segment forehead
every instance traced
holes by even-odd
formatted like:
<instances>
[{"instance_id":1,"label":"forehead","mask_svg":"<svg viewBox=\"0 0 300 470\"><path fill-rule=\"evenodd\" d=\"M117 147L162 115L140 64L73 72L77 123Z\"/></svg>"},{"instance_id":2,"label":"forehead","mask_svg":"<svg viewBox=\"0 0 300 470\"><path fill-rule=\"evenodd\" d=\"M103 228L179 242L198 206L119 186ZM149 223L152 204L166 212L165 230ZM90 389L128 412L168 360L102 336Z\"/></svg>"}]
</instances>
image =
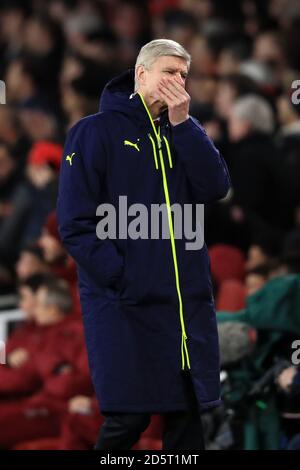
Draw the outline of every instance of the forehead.
<instances>
[{"instance_id":1,"label":"forehead","mask_svg":"<svg viewBox=\"0 0 300 470\"><path fill-rule=\"evenodd\" d=\"M188 71L188 67L187 62L184 58L173 56L162 56L157 58L152 67L158 70L162 70L164 68L168 68L183 72L187 72Z\"/></svg>"}]
</instances>

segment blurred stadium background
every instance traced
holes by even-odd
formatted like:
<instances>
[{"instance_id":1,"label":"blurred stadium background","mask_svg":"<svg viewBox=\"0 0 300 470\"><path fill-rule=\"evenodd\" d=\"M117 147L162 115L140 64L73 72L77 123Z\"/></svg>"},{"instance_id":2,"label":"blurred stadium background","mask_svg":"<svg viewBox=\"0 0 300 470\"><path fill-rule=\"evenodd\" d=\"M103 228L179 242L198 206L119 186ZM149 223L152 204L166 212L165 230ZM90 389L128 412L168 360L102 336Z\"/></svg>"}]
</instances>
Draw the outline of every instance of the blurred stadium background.
<instances>
[{"instance_id":1,"label":"blurred stadium background","mask_svg":"<svg viewBox=\"0 0 300 470\"><path fill-rule=\"evenodd\" d=\"M0 0L0 78L6 84L6 104L0 104L0 340L6 341L6 364L0 365L0 449L91 449L102 421L90 381L81 323L75 264L67 255L59 240L55 211L60 163L66 131L84 116L97 112L101 91L108 80L126 68L133 67L140 47L151 39L165 37L179 41L192 55L192 65L187 87L192 97L191 114L198 118L226 159L234 187L226 199L206 207L205 238L209 247L223 358L222 375L224 406L203 416L208 448L261 449L298 448L300 428L300 378L297 367L291 365L292 343L300 337L300 106L297 102L297 82L300 78L300 3L296 0L122 0ZM140 449L159 449L162 418L154 416L151 425L134 448Z\"/></svg>"}]
</instances>

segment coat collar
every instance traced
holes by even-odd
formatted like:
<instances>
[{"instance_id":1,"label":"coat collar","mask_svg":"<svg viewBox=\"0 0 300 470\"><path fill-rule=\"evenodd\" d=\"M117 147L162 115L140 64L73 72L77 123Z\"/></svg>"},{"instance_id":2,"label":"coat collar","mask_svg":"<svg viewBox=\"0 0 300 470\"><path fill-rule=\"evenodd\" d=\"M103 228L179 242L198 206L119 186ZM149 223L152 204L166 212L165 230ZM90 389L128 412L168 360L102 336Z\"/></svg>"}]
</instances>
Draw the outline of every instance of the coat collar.
<instances>
[{"instance_id":1,"label":"coat collar","mask_svg":"<svg viewBox=\"0 0 300 470\"><path fill-rule=\"evenodd\" d=\"M134 69L129 69L108 82L103 91L100 100L99 112L115 111L129 116L132 120L136 122L139 127L147 128L151 128L151 124L150 121L139 94L134 92ZM168 112L166 109L160 116L161 125L162 127L168 123Z\"/></svg>"}]
</instances>

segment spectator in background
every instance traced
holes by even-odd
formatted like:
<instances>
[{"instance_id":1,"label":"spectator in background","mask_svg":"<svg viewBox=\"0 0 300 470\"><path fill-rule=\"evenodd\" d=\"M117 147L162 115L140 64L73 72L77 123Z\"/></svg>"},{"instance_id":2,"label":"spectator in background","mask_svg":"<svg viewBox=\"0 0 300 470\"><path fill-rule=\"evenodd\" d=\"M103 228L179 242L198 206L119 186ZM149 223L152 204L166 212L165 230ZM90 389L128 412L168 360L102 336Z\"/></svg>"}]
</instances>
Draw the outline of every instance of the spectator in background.
<instances>
[{"instance_id":1,"label":"spectator in background","mask_svg":"<svg viewBox=\"0 0 300 470\"><path fill-rule=\"evenodd\" d=\"M68 407L68 414L62 425L58 448L62 450L92 450L100 427L104 420L103 416L99 413L99 407L95 396L91 397L91 396L78 395L69 400Z\"/></svg>"},{"instance_id":2,"label":"spectator in background","mask_svg":"<svg viewBox=\"0 0 300 470\"><path fill-rule=\"evenodd\" d=\"M182 44L186 49L190 48L192 41L194 37L197 32L197 22L195 16L193 12L187 12L186 10L178 9L168 9L164 14L162 19L163 21L163 27L161 33L160 33L162 37L165 36L173 40Z\"/></svg>"},{"instance_id":3,"label":"spectator in background","mask_svg":"<svg viewBox=\"0 0 300 470\"><path fill-rule=\"evenodd\" d=\"M46 94L49 99L57 99L58 73L60 69L63 51L63 37L62 32L58 23L46 14L41 13L29 17L26 23L24 31L23 53L25 57L29 57L36 74L39 85Z\"/></svg>"},{"instance_id":4,"label":"spectator in background","mask_svg":"<svg viewBox=\"0 0 300 470\"><path fill-rule=\"evenodd\" d=\"M245 278L246 294L247 295L252 295L264 286L268 280L270 271L270 267L266 263L265 265L261 265L248 271Z\"/></svg>"},{"instance_id":5,"label":"spectator in background","mask_svg":"<svg viewBox=\"0 0 300 470\"><path fill-rule=\"evenodd\" d=\"M26 229L23 233L23 243L34 241L40 236L43 225L49 213L55 208L56 202L58 182L58 173L60 165L63 148L58 144L47 141L42 141L34 144L29 154L28 159L27 174L29 182L29 187L33 203L31 209L30 217L28 220Z\"/></svg>"},{"instance_id":6,"label":"spectator in background","mask_svg":"<svg viewBox=\"0 0 300 470\"><path fill-rule=\"evenodd\" d=\"M73 14L74 14L74 10L78 5L79 1L77 0L50 0L48 4L48 6L47 10L49 14L49 16L62 25L64 25L68 18Z\"/></svg>"},{"instance_id":7,"label":"spectator in background","mask_svg":"<svg viewBox=\"0 0 300 470\"><path fill-rule=\"evenodd\" d=\"M280 217L285 228L290 230L294 227L300 227L300 193L299 189L300 173L300 106L292 104L291 97L285 94L280 96L277 101L277 109L280 126L276 141L279 157L280 172L281 176L278 191L280 194L280 204L279 211Z\"/></svg>"},{"instance_id":8,"label":"spectator in background","mask_svg":"<svg viewBox=\"0 0 300 470\"><path fill-rule=\"evenodd\" d=\"M36 321L35 315L36 301L36 293L41 286L46 282L55 280L53 277L42 274L36 274L20 282L18 286L19 301L19 305L24 315L24 321L18 326L17 326L8 339L6 344L7 360L6 366L0 368L0 376L1 388L0 393L2 397L0 400L0 408L2 405L3 396L9 394L9 399L14 399L18 396L25 396L35 390L37 384L29 378L27 380L22 376L26 369L26 365L33 361L36 354L43 343L45 330L39 327Z\"/></svg>"},{"instance_id":9,"label":"spectator in background","mask_svg":"<svg viewBox=\"0 0 300 470\"><path fill-rule=\"evenodd\" d=\"M64 86L62 90L62 106L66 116L67 116L68 126L71 126L87 115L96 113L98 111L99 103L99 92L104 86L101 87L101 81L94 77L85 74L73 79L69 84Z\"/></svg>"},{"instance_id":10,"label":"spectator in background","mask_svg":"<svg viewBox=\"0 0 300 470\"><path fill-rule=\"evenodd\" d=\"M60 87L62 107L67 121L67 129L80 119L88 114L97 112L99 105L99 94L103 89L109 76L114 70L106 65L96 63L77 54L67 54L63 60L62 71L60 78Z\"/></svg>"},{"instance_id":11,"label":"spectator in background","mask_svg":"<svg viewBox=\"0 0 300 470\"><path fill-rule=\"evenodd\" d=\"M280 81L277 76L272 67L265 63L260 62L250 59L242 63L240 67L240 72L255 81L260 90L261 94L262 94L267 98L273 99L280 90Z\"/></svg>"},{"instance_id":12,"label":"spectator in background","mask_svg":"<svg viewBox=\"0 0 300 470\"><path fill-rule=\"evenodd\" d=\"M37 244L33 243L27 245L21 250L20 255L15 267L17 277L19 281L23 281L36 274L41 274L49 272L49 268L44 257L42 250Z\"/></svg>"},{"instance_id":13,"label":"spectator in background","mask_svg":"<svg viewBox=\"0 0 300 470\"><path fill-rule=\"evenodd\" d=\"M12 448L16 450L92 450L98 433L99 428L103 422L103 418L100 413L96 398L94 396L78 395L71 398L68 403L68 411L61 420L60 427L60 435L55 438L41 438L29 441L21 442Z\"/></svg>"},{"instance_id":14,"label":"spectator in background","mask_svg":"<svg viewBox=\"0 0 300 470\"><path fill-rule=\"evenodd\" d=\"M294 19L300 17L300 7L299 3L292 0L270 0L268 7L268 11L270 16L276 20L282 28L284 30L289 27Z\"/></svg>"},{"instance_id":15,"label":"spectator in background","mask_svg":"<svg viewBox=\"0 0 300 470\"><path fill-rule=\"evenodd\" d=\"M235 103L236 103L237 99L247 95L252 95L258 93L258 87L254 80L244 75L240 74L229 74L221 77L215 98L215 107L216 111L221 118L228 120L231 114Z\"/></svg>"},{"instance_id":16,"label":"spectator in background","mask_svg":"<svg viewBox=\"0 0 300 470\"><path fill-rule=\"evenodd\" d=\"M286 58L284 50L284 46L281 35L276 31L268 30L270 31L264 31L256 36L254 43L253 52L253 57L257 62L265 64L271 68L279 80L286 66Z\"/></svg>"},{"instance_id":17,"label":"spectator in background","mask_svg":"<svg viewBox=\"0 0 300 470\"><path fill-rule=\"evenodd\" d=\"M36 292L34 312L34 317L37 325L45 331L32 360L28 360L14 372L14 379L13 385L15 390L26 392L31 395L21 400L8 400L4 398L11 395L12 381L6 380L1 381L0 388L0 394L2 398L0 402L0 447L8 448L26 439L32 439L45 436L59 436L60 421L68 409L68 402L71 397L80 394L90 396L93 392L86 362L87 361L84 344L82 326L70 316L72 308L72 302L70 294L64 281L50 280L44 282ZM12 374L10 366L4 366L8 376ZM85 362L84 367L81 362ZM10 426L13 421L14 426Z\"/></svg>"},{"instance_id":18,"label":"spectator in background","mask_svg":"<svg viewBox=\"0 0 300 470\"><path fill-rule=\"evenodd\" d=\"M42 98L40 95L40 83L33 63L30 59L23 56L19 56L12 60L9 64L6 70L5 79L7 90L7 98L12 105L23 105L34 99L37 100Z\"/></svg>"},{"instance_id":19,"label":"spectator in background","mask_svg":"<svg viewBox=\"0 0 300 470\"><path fill-rule=\"evenodd\" d=\"M26 137L20 121L20 117L18 112L11 106L5 105L7 106L0 106L0 140L6 143L11 149L16 158L17 169L23 176L26 165L27 154L30 148L30 140Z\"/></svg>"},{"instance_id":20,"label":"spectator in background","mask_svg":"<svg viewBox=\"0 0 300 470\"><path fill-rule=\"evenodd\" d=\"M92 61L100 65L110 67L114 67L115 61L118 57L117 52L118 41L116 36L112 30L106 26L99 12L96 13L92 10L96 7L95 3L93 8L90 3L91 8L83 11L78 10L78 12L71 15L66 21L64 26L65 34L72 51L84 59Z\"/></svg>"},{"instance_id":21,"label":"spectator in background","mask_svg":"<svg viewBox=\"0 0 300 470\"><path fill-rule=\"evenodd\" d=\"M137 2L133 0L124 0L115 2L110 8L109 16L111 29L115 36L117 41L117 54L120 68L133 66L138 52L141 46L147 42L150 38L148 21L147 6L142 2Z\"/></svg>"},{"instance_id":22,"label":"spectator in background","mask_svg":"<svg viewBox=\"0 0 300 470\"><path fill-rule=\"evenodd\" d=\"M17 57L22 50L23 44L23 37L26 20L30 10L26 4L26 1L22 2L15 0L1 0L1 6L2 10L0 19L1 35L2 40L5 46L2 55L2 59L0 62L0 76L2 77L5 70L10 61Z\"/></svg>"},{"instance_id":23,"label":"spectator in background","mask_svg":"<svg viewBox=\"0 0 300 470\"><path fill-rule=\"evenodd\" d=\"M62 129L58 129L58 121L54 111L46 102L38 98L36 99L30 100L19 107L19 117L26 137L33 143L46 140L56 142L62 138Z\"/></svg>"},{"instance_id":24,"label":"spectator in background","mask_svg":"<svg viewBox=\"0 0 300 470\"><path fill-rule=\"evenodd\" d=\"M36 300L35 295L38 289L48 280L55 280L50 275L42 274L35 274L20 282L18 287L19 299L19 306L24 315L24 319L19 326L15 328L6 343L7 361L8 366L12 369L18 369L28 361L33 360L34 355L39 344L40 339L43 335L42 330L38 328L35 319L35 310ZM0 368L0 380L8 380L7 374L1 377L2 370ZM16 388L12 392L17 393L21 391ZM12 374L10 374L10 378L12 379Z\"/></svg>"},{"instance_id":25,"label":"spectator in background","mask_svg":"<svg viewBox=\"0 0 300 470\"><path fill-rule=\"evenodd\" d=\"M215 3L211 0L178 0L178 6L184 10L195 16L199 22L203 21L207 21L212 18L215 11Z\"/></svg>"},{"instance_id":26,"label":"spectator in background","mask_svg":"<svg viewBox=\"0 0 300 470\"><path fill-rule=\"evenodd\" d=\"M231 112L229 122L229 136L232 144L229 164L230 168L234 191L233 198L235 203L247 212L253 213L271 225L280 226L280 219L278 221L277 202L278 161L275 147L271 139L275 123L272 109L264 99L255 95L248 95L240 98L236 101Z\"/></svg>"},{"instance_id":27,"label":"spectator in background","mask_svg":"<svg viewBox=\"0 0 300 470\"><path fill-rule=\"evenodd\" d=\"M198 33L194 38L191 44L190 49L190 53L194 58L192 68L193 73L207 75L211 76L215 76L217 72L217 54L208 38Z\"/></svg>"},{"instance_id":28,"label":"spectator in background","mask_svg":"<svg viewBox=\"0 0 300 470\"><path fill-rule=\"evenodd\" d=\"M44 259L47 263L48 269L57 277L65 280L68 284L72 296L73 304L73 313L80 316L81 311L78 290L76 265L74 261L67 253L61 242L60 236L58 230L57 220L55 210L48 215L40 237L38 243L43 252Z\"/></svg>"},{"instance_id":29,"label":"spectator in background","mask_svg":"<svg viewBox=\"0 0 300 470\"><path fill-rule=\"evenodd\" d=\"M251 49L251 44L247 38L242 36L224 48L222 50L219 56L218 63L218 72L220 76L225 76L235 74L239 74L241 65L244 61L250 59Z\"/></svg>"},{"instance_id":30,"label":"spectator in background","mask_svg":"<svg viewBox=\"0 0 300 470\"><path fill-rule=\"evenodd\" d=\"M258 87L255 81L245 75L236 73L232 73L232 74L221 76L216 89L213 99L213 105L216 115L220 121L221 134L218 140L222 142L222 150L227 160L230 159L230 153L231 149L229 144L228 127L228 121L232 112L235 103L238 98L251 94L258 94Z\"/></svg>"},{"instance_id":31,"label":"spectator in background","mask_svg":"<svg viewBox=\"0 0 300 470\"><path fill-rule=\"evenodd\" d=\"M22 235L26 225L26 220L29 215L31 207L31 201L28 189L23 178L19 173L16 159L10 147L4 142L0 140L0 263L10 267L16 261L21 244Z\"/></svg>"},{"instance_id":32,"label":"spectator in background","mask_svg":"<svg viewBox=\"0 0 300 470\"><path fill-rule=\"evenodd\" d=\"M270 239L264 240L266 241L260 240L261 241L255 240L253 241L248 250L246 263L245 266L246 270L249 272L261 266L265 266L269 265L275 261L275 256L278 252L278 247L275 243L271 243Z\"/></svg>"},{"instance_id":33,"label":"spectator in background","mask_svg":"<svg viewBox=\"0 0 300 470\"><path fill-rule=\"evenodd\" d=\"M247 94L248 87L255 86L249 78L236 78L230 77L228 92L219 99L221 106L216 108L222 112L226 122L226 115L230 115L228 119L229 141L223 145L225 155L229 166L233 183L233 191L223 204L209 207L205 219L207 237L213 243L228 243L239 247L246 252L252 244L257 245L262 240L268 239L273 251L277 249L282 237L282 222L278 211L279 205L278 201L280 197L278 190L280 183L280 172L276 148L272 139L275 122L273 110L263 98L256 94ZM239 98L233 98L238 91L247 93ZM223 227L221 238L217 228L218 224Z\"/></svg>"}]
</instances>

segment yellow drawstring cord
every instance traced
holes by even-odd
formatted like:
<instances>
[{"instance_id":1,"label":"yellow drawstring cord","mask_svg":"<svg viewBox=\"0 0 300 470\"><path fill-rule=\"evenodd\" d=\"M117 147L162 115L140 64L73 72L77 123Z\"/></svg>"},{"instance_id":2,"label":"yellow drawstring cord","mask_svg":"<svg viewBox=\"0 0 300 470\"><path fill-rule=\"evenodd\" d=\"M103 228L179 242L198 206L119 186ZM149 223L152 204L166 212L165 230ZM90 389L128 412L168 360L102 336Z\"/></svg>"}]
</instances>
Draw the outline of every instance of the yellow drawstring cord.
<instances>
[{"instance_id":1,"label":"yellow drawstring cord","mask_svg":"<svg viewBox=\"0 0 300 470\"><path fill-rule=\"evenodd\" d=\"M171 169L173 167L171 154L169 144L167 139L164 135L163 138L164 139L167 150L168 157L169 161L169 165Z\"/></svg>"},{"instance_id":2,"label":"yellow drawstring cord","mask_svg":"<svg viewBox=\"0 0 300 470\"><path fill-rule=\"evenodd\" d=\"M151 141L153 149L153 153L155 164L156 170L160 169L158 167L157 153L155 143L153 138L151 134L149 133L148 135Z\"/></svg>"}]
</instances>

